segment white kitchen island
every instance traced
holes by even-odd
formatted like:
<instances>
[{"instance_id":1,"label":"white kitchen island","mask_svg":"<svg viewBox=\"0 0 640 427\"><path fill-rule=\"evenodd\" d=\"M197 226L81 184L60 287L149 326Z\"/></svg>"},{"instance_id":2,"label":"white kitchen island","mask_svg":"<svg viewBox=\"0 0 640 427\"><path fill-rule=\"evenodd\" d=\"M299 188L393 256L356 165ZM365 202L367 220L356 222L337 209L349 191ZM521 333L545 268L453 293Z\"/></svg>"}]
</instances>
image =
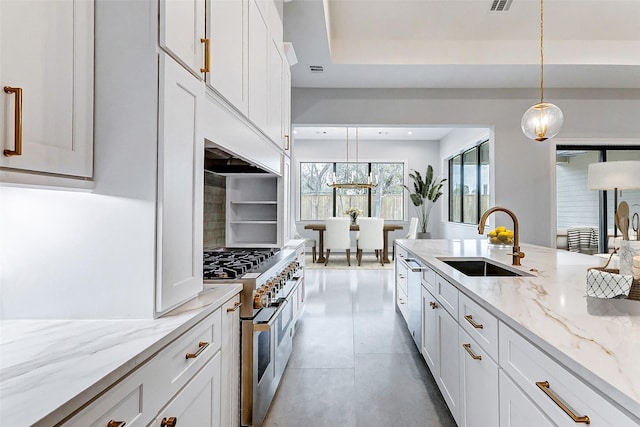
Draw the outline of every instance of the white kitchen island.
<instances>
[{"instance_id":1,"label":"white kitchen island","mask_svg":"<svg viewBox=\"0 0 640 427\"><path fill-rule=\"evenodd\" d=\"M225 323L225 315L238 314L232 309L239 304L237 296L243 287L239 283L212 287L162 318L155 319L73 320L16 320L0 322L0 425L7 426L75 426L106 425L109 420L126 421L127 426L147 425L167 402L176 402L175 393L183 386L182 393L210 370L213 383L220 384L220 353L229 350L224 348L221 323ZM199 356L185 360L186 351L197 352ZM209 341L209 346L198 349L198 341Z\"/></svg>"},{"instance_id":2,"label":"white kitchen island","mask_svg":"<svg viewBox=\"0 0 640 427\"><path fill-rule=\"evenodd\" d=\"M590 298L585 295L587 268L604 265L606 261L596 257L525 244L520 248L527 255L517 269L532 275L528 277L470 277L454 269L439 258L462 257L483 257L511 266L510 249L491 249L484 240L397 240L400 252L414 258L422 267L422 352L459 426L483 425L474 422L468 411L473 408L494 408L499 414L499 426L548 425L576 425L569 415L589 416L592 426L640 426L640 301ZM467 370L481 353L487 354L480 360L489 362L494 367L484 371L476 379L488 380L479 387L478 393L470 394L466 388L477 387L477 381L470 381ZM411 305L411 291L408 304L404 272L396 277L399 311ZM437 343L441 358L446 359L435 368L429 343ZM460 350L467 341L471 346L455 355L446 352L447 348ZM548 390L568 407L564 409L547 394ZM440 328L430 337L431 320ZM465 310L475 310L477 314L465 316ZM486 326L475 324L481 318ZM513 396L523 395L522 402ZM454 363L459 369L450 369Z\"/></svg>"}]
</instances>

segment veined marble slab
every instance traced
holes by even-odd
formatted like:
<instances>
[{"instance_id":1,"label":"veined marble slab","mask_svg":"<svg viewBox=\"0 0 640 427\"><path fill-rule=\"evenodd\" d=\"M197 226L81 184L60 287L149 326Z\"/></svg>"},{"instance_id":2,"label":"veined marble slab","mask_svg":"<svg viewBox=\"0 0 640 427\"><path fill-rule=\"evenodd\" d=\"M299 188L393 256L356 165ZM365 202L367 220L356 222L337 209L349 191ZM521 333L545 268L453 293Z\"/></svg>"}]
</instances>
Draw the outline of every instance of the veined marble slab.
<instances>
[{"instance_id":1,"label":"veined marble slab","mask_svg":"<svg viewBox=\"0 0 640 427\"><path fill-rule=\"evenodd\" d=\"M109 386L210 314L243 289L241 284L211 286L198 297L186 303L159 319L119 320L16 320L0 322L0 426L52 426L77 410L80 406L99 394Z\"/></svg>"},{"instance_id":2,"label":"veined marble slab","mask_svg":"<svg viewBox=\"0 0 640 427\"><path fill-rule=\"evenodd\" d=\"M468 277L438 259L438 257L485 257L510 266L512 261L509 249L492 249L484 240L395 240L402 246L432 266L434 270L451 281L462 292L484 307L506 324L531 341L584 381L636 416L640 419L640 301L617 299L599 299L586 296L586 272L589 267L604 266L607 259L532 245L521 244L521 249L527 256L521 260L522 266L516 268L534 275L533 277Z\"/></svg>"}]
</instances>

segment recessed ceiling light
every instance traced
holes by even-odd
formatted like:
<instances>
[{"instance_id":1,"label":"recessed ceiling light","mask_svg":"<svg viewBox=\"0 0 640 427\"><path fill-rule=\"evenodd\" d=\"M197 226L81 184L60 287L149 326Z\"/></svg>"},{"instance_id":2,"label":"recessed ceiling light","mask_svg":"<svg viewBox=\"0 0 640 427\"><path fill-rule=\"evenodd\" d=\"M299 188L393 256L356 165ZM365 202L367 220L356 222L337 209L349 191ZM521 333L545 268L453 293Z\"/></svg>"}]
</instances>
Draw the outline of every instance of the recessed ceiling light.
<instances>
[{"instance_id":1,"label":"recessed ceiling light","mask_svg":"<svg viewBox=\"0 0 640 427\"><path fill-rule=\"evenodd\" d=\"M408 134L411 135L414 133L412 131L408 131Z\"/></svg>"}]
</instances>

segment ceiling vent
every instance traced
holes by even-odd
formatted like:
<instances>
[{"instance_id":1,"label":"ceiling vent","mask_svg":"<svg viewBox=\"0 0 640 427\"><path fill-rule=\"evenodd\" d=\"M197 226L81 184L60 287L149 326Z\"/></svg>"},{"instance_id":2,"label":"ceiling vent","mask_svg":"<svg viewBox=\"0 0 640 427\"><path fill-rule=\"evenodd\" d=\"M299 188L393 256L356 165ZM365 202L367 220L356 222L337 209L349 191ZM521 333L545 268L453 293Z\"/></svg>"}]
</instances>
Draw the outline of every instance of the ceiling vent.
<instances>
[{"instance_id":1,"label":"ceiling vent","mask_svg":"<svg viewBox=\"0 0 640 427\"><path fill-rule=\"evenodd\" d=\"M315 73L323 73L324 71L324 67L321 65L309 65L309 68L310 72Z\"/></svg>"},{"instance_id":2,"label":"ceiling vent","mask_svg":"<svg viewBox=\"0 0 640 427\"><path fill-rule=\"evenodd\" d=\"M507 11L509 10L513 0L493 0L492 3L490 10L498 12Z\"/></svg>"}]
</instances>

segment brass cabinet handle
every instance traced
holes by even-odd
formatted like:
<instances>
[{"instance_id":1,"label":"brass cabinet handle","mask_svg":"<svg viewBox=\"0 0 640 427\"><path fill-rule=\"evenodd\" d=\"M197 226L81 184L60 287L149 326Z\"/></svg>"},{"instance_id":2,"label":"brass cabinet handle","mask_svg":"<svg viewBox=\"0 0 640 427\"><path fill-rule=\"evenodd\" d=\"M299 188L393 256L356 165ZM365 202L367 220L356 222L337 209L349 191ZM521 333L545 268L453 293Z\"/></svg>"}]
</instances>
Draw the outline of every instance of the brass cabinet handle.
<instances>
[{"instance_id":1,"label":"brass cabinet handle","mask_svg":"<svg viewBox=\"0 0 640 427\"><path fill-rule=\"evenodd\" d=\"M541 382L536 382L536 385L567 414L575 423L579 423L590 424L590 420L588 416L578 416L574 414L572 410L567 407L568 406L550 391L550 385L548 381L543 381Z\"/></svg>"},{"instance_id":2,"label":"brass cabinet handle","mask_svg":"<svg viewBox=\"0 0 640 427\"><path fill-rule=\"evenodd\" d=\"M112 420L108 421L107 427L123 427L127 424L126 423L125 421L119 421Z\"/></svg>"},{"instance_id":3,"label":"brass cabinet handle","mask_svg":"<svg viewBox=\"0 0 640 427\"><path fill-rule=\"evenodd\" d=\"M197 358L209 345L209 343L207 342L199 342L199 349L194 353L186 353L186 359Z\"/></svg>"},{"instance_id":4,"label":"brass cabinet handle","mask_svg":"<svg viewBox=\"0 0 640 427\"><path fill-rule=\"evenodd\" d=\"M472 315L465 315L464 318L475 328L479 329L483 329L483 324L479 324L475 322L472 318Z\"/></svg>"},{"instance_id":5,"label":"brass cabinet handle","mask_svg":"<svg viewBox=\"0 0 640 427\"><path fill-rule=\"evenodd\" d=\"M3 152L5 156L9 157L22 155L22 95L23 89L21 88L6 86L4 88L4 92L8 94L15 94L15 99L14 128L14 150L5 149Z\"/></svg>"},{"instance_id":6,"label":"brass cabinet handle","mask_svg":"<svg viewBox=\"0 0 640 427\"><path fill-rule=\"evenodd\" d=\"M210 56L209 52L210 40L207 38L201 38L201 43L204 43L204 50L205 48L204 55L204 67L199 70L204 73L210 72Z\"/></svg>"},{"instance_id":7,"label":"brass cabinet handle","mask_svg":"<svg viewBox=\"0 0 640 427\"><path fill-rule=\"evenodd\" d=\"M471 349L471 344L463 344L464 349L465 349L470 356L475 360L482 360L482 356L480 355L476 355Z\"/></svg>"},{"instance_id":8,"label":"brass cabinet handle","mask_svg":"<svg viewBox=\"0 0 640 427\"><path fill-rule=\"evenodd\" d=\"M285 134L284 136L286 140L286 145L285 150L289 150L290 148L290 136Z\"/></svg>"},{"instance_id":9,"label":"brass cabinet handle","mask_svg":"<svg viewBox=\"0 0 640 427\"><path fill-rule=\"evenodd\" d=\"M175 427L177 424L177 417L170 417L168 418L163 418L161 422L161 427Z\"/></svg>"},{"instance_id":10,"label":"brass cabinet handle","mask_svg":"<svg viewBox=\"0 0 640 427\"><path fill-rule=\"evenodd\" d=\"M243 304L240 302L235 302L233 308L227 308L226 312L233 312L237 310Z\"/></svg>"},{"instance_id":11,"label":"brass cabinet handle","mask_svg":"<svg viewBox=\"0 0 640 427\"><path fill-rule=\"evenodd\" d=\"M430 304L428 305L430 305L432 309L435 309L439 307L437 303L433 301L428 303Z\"/></svg>"}]
</instances>

